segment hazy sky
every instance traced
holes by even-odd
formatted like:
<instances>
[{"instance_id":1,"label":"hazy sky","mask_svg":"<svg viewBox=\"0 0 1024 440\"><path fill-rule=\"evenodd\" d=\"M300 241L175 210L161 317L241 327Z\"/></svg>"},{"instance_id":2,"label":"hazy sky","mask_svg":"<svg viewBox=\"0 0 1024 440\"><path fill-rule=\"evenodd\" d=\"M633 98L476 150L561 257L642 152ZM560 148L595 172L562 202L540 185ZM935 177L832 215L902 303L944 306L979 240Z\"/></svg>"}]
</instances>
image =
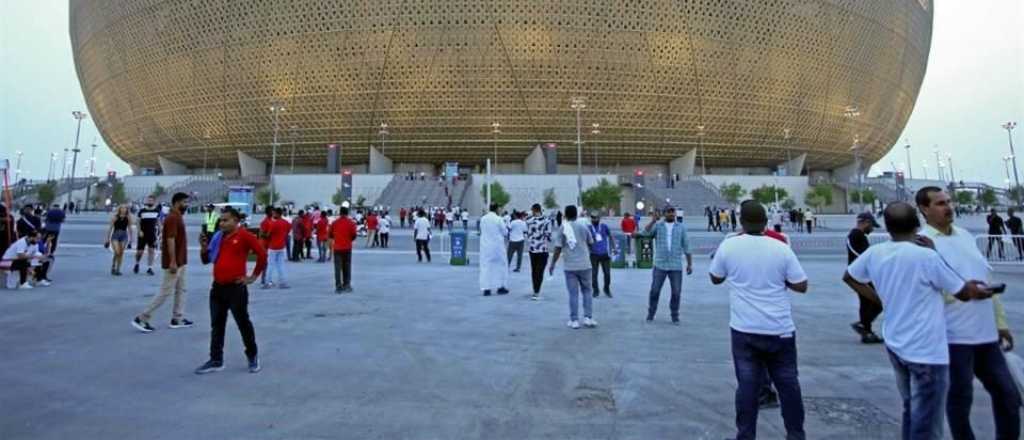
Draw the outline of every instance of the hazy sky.
<instances>
[{"instance_id":1,"label":"hazy sky","mask_svg":"<svg viewBox=\"0 0 1024 440\"><path fill-rule=\"evenodd\" d=\"M906 162L904 139L912 144L913 177L923 177L922 161L928 160L928 177L935 177L935 147L952 154L957 179L981 180L1000 185L1004 184L1005 172L1001 158L1009 154L1006 133L999 125L1011 120L1024 124L1024 1L1017 0L933 0L937 3L929 67L914 112L897 146L873 168L873 172L903 167ZM47 178L50 152L61 154L74 143L75 126L71 111L86 109L74 67L68 32L68 0L0 0L0 58L3 68L0 72L0 158L10 158L15 167L15 150L23 151L22 176L34 179ZM78 176L88 172L89 144L97 143L97 174L105 173L108 165L123 175L129 168L109 151L90 119L82 123ZM1024 125L1015 131L1016 146L1022 150L1018 168L1024 172L1024 130Z\"/></svg>"}]
</instances>

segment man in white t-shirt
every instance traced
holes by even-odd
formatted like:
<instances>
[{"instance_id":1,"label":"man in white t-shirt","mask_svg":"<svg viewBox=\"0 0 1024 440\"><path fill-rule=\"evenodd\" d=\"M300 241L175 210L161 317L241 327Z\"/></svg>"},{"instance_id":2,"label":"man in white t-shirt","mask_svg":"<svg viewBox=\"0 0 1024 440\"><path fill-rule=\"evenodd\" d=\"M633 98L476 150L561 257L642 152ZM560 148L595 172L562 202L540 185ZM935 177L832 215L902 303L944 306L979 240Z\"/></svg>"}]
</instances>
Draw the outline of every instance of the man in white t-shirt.
<instances>
[{"instance_id":1,"label":"man in white t-shirt","mask_svg":"<svg viewBox=\"0 0 1024 440\"><path fill-rule=\"evenodd\" d=\"M418 262L422 262L424 253L429 264L431 261L429 246L429 241L431 237L431 227L425 211L422 208L416 211L416 219L413 226L414 230L414 238L416 245L416 251Z\"/></svg>"},{"instance_id":2,"label":"man in white t-shirt","mask_svg":"<svg viewBox=\"0 0 1024 440\"><path fill-rule=\"evenodd\" d=\"M18 289L32 289L33 287L29 282L29 271L32 266L32 259L37 255L39 235L36 230L30 230L21 238L10 245L3 254L2 259L11 261L10 270L18 272L19 276Z\"/></svg>"},{"instance_id":3,"label":"man in white t-shirt","mask_svg":"<svg viewBox=\"0 0 1024 440\"><path fill-rule=\"evenodd\" d=\"M782 415L788 439L804 439L804 412L798 376L795 326L792 319L789 290L801 293L807 292L807 277L793 251L784 243L763 234L768 218L764 207L756 201L749 200L741 204L740 222L745 233L724 239L715 253L709 271L712 284L728 283L730 298L730 324L734 366L738 387L735 398L737 439L755 439L756 433L759 394L766 371L778 390Z\"/></svg>"},{"instance_id":4,"label":"man in white t-shirt","mask_svg":"<svg viewBox=\"0 0 1024 440\"><path fill-rule=\"evenodd\" d=\"M970 418L973 395L973 381L976 376L991 395L994 421L997 439L1019 439L1021 429L1020 396L1001 349L1000 341L1012 350L1013 339L1005 320L1005 313L997 295L985 300L960 302L947 295L945 299L945 312L949 353L950 381L946 413L953 440L974 439ZM954 217L950 196L940 188L932 186L920 189L916 196L917 207L923 215L927 223L921 232L933 241L936 250L955 272L968 279L988 280L991 268L980 251L973 235L953 225Z\"/></svg>"},{"instance_id":5,"label":"man in white t-shirt","mask_svg":"<svg viewBox=\"0 0 1024 440\"><path fill-rule=\"evenodd\" d=\"M516 265L513 272L520 272L527 227L526 223L523 219L524 213L514 213L513 220L509 223L508 232L508 240L509 240L507 252L508 263L510 266L514 254L516 257Z\"/></svg>"},{"instance_id":6,"label":"man in white t-shirt","mask_svg":"<svg viewBox=\"0 0 1024 440\"><path fill-rule=\"evenodd\" d=\"M980 282L966 280L949 268L937 252L928 247L930 241L917 235L920 224L914 207L904 202L888 204L884 213L886 228L892 240L872 246L849 265L843 279L854 291L870 300L881 303L886 314L883 326L883 336L897 379L897 386L903 400L903 438L942 440L943 436L943 417L949 384L949 354L943 292L956 292L956 298L964 302L986 299L992 295Z\"/></svg>"}]
</instances>

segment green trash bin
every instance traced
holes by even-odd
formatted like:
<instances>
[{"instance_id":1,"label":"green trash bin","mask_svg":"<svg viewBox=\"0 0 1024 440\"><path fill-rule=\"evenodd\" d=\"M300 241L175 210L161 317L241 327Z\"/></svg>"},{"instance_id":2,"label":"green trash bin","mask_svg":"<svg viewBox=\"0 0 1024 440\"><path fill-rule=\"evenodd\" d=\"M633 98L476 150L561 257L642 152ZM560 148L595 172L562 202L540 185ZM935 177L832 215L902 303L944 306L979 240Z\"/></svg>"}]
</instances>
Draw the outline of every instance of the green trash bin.
<instances>
[{"instance_id":1,"label":"green trash bin","mask_svg":"<svg viewBox=\"0 0 1024 440\"><path fill-rule=\"evenodd\" d=\"M642 269L648 269L653 268L654 250L654 240L652 236L644 234L638 234L636 237L636 267Z\"/></svg>"}]
</instances>

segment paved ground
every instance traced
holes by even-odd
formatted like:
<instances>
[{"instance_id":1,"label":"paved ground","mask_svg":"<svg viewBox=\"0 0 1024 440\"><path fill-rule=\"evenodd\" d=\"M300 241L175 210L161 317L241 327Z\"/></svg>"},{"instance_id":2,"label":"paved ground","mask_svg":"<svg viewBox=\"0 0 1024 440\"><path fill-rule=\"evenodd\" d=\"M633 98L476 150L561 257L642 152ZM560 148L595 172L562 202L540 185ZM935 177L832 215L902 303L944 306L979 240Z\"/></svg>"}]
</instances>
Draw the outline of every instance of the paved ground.
<instances>
[{"instance_id":1,"label":"paved ground","mask_svg":"<svg viewBox=\"0 0 1024 440\"><path fill-rule=\"evenodd\" d=\"M157 313L158 332L139 335L128 322L155 294L157 280L143 275L115 278L105 275L110 253L93 246L68 246L54 270L55 286L31 291L0 290L0 409L0 439L238 438L269 439L624 439L645 438L720 439L733 434L733 397L735 386L729 349L727 293L725 287L712 287L705 276L708 260L698 257L694 276L685 279L682 328L668 324L666 296L657 323L643 324L649 271L617 270L613 272L615 299L597 299L595 316L601 326L594 330L567 330L564 284L559 277L546 283L542 302L528 301L529 274L514 274L511 296L482 298L476 288L477 268L417 263L409 252L358 252L355 259L354 295L330 294L330 268L313 263L289 264L293 290L252 291L251 308L265 369L259 375L246 374L239 336L229 323L225 372L201 377L191 373L207 356L209 319L206 290L210 280L208 268L190 265L188 315L198 323L192 329L168 330L169 305ZM881 346L861 346L847 326L856 317L856 298L838 281L846 262L838 257L802 257L811 278L810 294L794 298L809 438L821 439L896 439L900 407L891 369ZM1024 271L1003 268L995 277L1012 286L1005 296L1011 325L1024 329L1024 299L1018 294ZM979 384L973 420L980 438L992 438L991 411L987 396ZM763 411L758 432L765 438L783 438L779 410Z\"/></svg>"}]
</instances>

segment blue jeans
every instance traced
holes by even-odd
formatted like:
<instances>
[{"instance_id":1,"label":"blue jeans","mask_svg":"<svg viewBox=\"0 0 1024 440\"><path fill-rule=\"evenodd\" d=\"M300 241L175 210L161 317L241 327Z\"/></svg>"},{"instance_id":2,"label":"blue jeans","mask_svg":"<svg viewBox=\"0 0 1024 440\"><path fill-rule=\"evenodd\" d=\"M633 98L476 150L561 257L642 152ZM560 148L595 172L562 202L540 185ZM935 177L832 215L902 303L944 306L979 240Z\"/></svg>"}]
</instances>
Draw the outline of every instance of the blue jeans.
<instances>
[{"instance_id":1,"label":"blue jeans","mask_svg":"<svg viewBox=\"0 0 1024 440\"><path fill-rule=\"evenodd\" d=\"M804 440L806 436L803 428L804 420L804 410L802 402L802 394L798 377L796 339L795 333L785 336L753 334L731 330L732 351L735 371L738 386L735 397L737 440L755 439L759 406L758 399L766 372L777 387L783 420L787 433L786 440Z\"/></svg>"},{"instance_id":2,"label":"blue jeans","mask_svg":"<svg viewBox=\"0 0 1024 440\"><path fill-rule=\"evenodd\" d=\"M590 282L592 272L591 268L577 271L564 270L565 274L566 283L569 295L569 302L570 318L573 322L578 320L579 297L582 293L584 316L587 318L592 318L592 291Z\"/></svg>"},{"instance_id":3,"label":"blue jeans","mask_svg":"<svg viewBox=\"0 0 1024 440\"><path fill-rule=\"evenodd\" d=\"M953 440L975 440L970 421L970 415L973 398L973 379L977 377L991 396L996 433L995 438L999 440L1017 440L1020 436L1020 412L1021 399L998 342L974 345L956 344L949 344L950 362L950 381L946 414Z\"/></svg>"},{"instance_id":4,"label":"blue jeans","mask_svg":"<svg viewBox=\"0 0 1024 440\"><path fill-rule=\"evenodd\" d=\"M902 440L943 440L944 412L949 384L949 365L922 364L904 361L891 351L887 350L896 375L898 389L903 401L902 432Z\"/></svg>"},{"instance_id":5,"label":"blue jeans","mask_svg":"<svg viewBox=\"0 0 1024 440\"><path fill-rule=\"evenodd\" d=\"M279 250L269 250L268 253L267 282L274 282L274 277L275 271L277 276L276 280L278 285L286 285L286 282L284 268L286 257L286 249L281 249Z\"/></svg>"},{"instance_id":6,"label":"blue jeans","mask_svg":"<svg viewBox=\"0 0 1024 440\"><path fill-rule=\"evenodd\" d=\"M657 311L658 305L660 298L660 292L663 286L666 277L669 279L671 288L670 310L673 321L678 320L681 299L682 277L682 270L672 270L668 271L656 268L653 268L652 283L649 298L649 302L648 319L653 319Z\"/></svg>"}]
</instances>

